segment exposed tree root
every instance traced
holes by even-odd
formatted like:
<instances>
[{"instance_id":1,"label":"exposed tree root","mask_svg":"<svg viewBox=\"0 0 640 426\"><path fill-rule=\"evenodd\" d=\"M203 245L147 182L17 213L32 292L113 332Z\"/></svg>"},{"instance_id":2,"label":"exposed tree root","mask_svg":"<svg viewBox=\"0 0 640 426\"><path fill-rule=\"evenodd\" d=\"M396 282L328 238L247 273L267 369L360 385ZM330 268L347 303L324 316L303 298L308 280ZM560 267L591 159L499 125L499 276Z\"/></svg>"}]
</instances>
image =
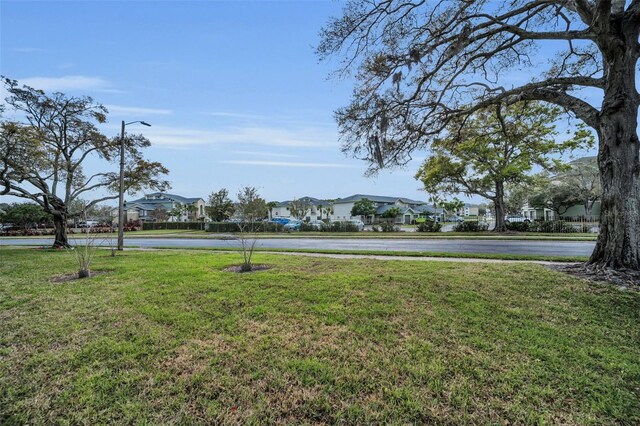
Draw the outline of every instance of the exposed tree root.
<instances>
[{"instance_id":1,"label":"exposed tree root","mask_svg":"<svg viewBox=\"0 0 640 426\"><path fill-rule=\"evenodd\" d=\"M610 284L615 286L621 290L627 290L640 291L640 271L628 269L616 269L598 266L591 264L573 264L571 265L554 265L549 267L556 270L594 282Z\"/></svg>"}]
</instances>

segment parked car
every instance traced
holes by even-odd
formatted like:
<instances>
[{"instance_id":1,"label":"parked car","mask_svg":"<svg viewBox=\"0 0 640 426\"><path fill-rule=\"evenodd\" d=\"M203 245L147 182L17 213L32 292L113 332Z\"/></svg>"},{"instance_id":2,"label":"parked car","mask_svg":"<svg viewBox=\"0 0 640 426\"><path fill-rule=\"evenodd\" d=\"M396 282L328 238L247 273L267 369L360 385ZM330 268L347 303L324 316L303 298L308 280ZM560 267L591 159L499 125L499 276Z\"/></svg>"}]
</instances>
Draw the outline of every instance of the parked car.
<instances>
[{"instance_id":1,"label":"parked car","mask_svg":"<svg viewBox=\"0 0 640 426\"><path fill-rule=\"evenodd\" d=\"M505 221L507 222L514 223L519 222L530 223L530 220L520 215L506 215L505 217Z\"/></svg>"},{"instance_id":2,"label":"parked car","mask_svg":"<svg viewBox=\"0 0 640 426\"><path fill-rule=\"evenodd\" d=\"M83 228L89 228L93 227L98 226L99 222L94 220L89 220L85 221L82 221L78 222L78 227Z\"/></svg>"},{"instance_id":3,"label":"parked car","mask_svg":"<svg viewBox=\"0 0 640 426\"><path fill-rule=\"evenodd\" d=\"M453 215L455 216L451 216L448 218L447 219L448 222L453 222L457 223L464 222L464 218L459 216Z\"/></svg>"},{"instance_id":4,"label":"parked car","mask_svg":"<svg viewBox=\"0 0 640 426\"><path fill-rule=\"evenodd\" d=\"M301 227L302 223L301 221L297 220L291 220L283 226L286 231L299 231Z\"/></svg>"},{"instance_id":5,"label":"parked car","mask_svg":"<svg viewBox=\"0 0 640 426\"><path fill-rule=\"evenodd\" d=\"M13 223L3 223L5 224L0 224L0 231L10 231L16 229Z\"/></svg>"},{"instance_id":6,"label":"parked car","mask_svg":"<svg viewBox=\"0 0 640 426\"><path fill-rule=\"evenodd\" d=\"M273 218L272 217L271 222L276 223L283 225L285 225L290 222L290 219L286 218L282 218L278 217L280 218Z\"/></svg>"}]
</instances>

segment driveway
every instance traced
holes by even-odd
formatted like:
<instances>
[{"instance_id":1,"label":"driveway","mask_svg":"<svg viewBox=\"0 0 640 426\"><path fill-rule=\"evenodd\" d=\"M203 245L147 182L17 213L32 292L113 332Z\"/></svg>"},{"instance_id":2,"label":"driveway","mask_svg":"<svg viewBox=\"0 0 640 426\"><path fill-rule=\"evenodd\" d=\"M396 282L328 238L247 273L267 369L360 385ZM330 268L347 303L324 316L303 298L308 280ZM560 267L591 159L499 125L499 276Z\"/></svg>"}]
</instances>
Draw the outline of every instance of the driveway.
<instances>
[{"instance_id":1,"label":"driveway","mask_svg":"<svg viewBox=\"0 0 640 426\"><path fill-rule=\"evenodd\" d=\"M528 241L518 240L447 240L369 239L329 239L293 238L291 239L259 239L256 247L271 249L367 250L384 251L408 251L431 252L506 254L540 255L555 256L586 256L590 255L595 245L594 241ZM125 246L143 247L218 247L235 248L239 247L239 242L235 240L148 238L125 238ZM39 245L46 246L53 244L53 239L49 238L35 239L16 239L4 238L0 240L0 245ZM109 246L110 242L95 240L102 245Z\"/></svg>"}]
</instances>

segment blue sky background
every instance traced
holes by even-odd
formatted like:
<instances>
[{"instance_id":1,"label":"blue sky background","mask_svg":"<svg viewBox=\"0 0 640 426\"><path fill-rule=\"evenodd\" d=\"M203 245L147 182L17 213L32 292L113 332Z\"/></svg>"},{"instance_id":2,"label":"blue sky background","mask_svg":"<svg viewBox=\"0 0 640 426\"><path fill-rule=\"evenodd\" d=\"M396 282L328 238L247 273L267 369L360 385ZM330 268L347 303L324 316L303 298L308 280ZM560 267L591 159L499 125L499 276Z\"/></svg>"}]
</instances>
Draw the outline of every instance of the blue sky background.
<instances>
[{"instance_id":1,"label":"blue sky background","mask_svg":"<svg viewBox=\"0 0 640 426\"><path fill-rule=\"evenodd\" d=\"M147 157L161 162L169 168L173 194L206 197L224 186L234 195L243 185L256 186L267 200L284 200L308 195L320 198L335 198L364 193L427 199L413 175L425 153L415 153L415 159L407 168L383 173L375 178L365 178L366 163L345 157L340 151L333 110L348 104L354 82L327 79L336 63L319 63L312 48L319 43L319 32L330 16L340 14L344 2L328 1L3 1L0 6L0 68L3 75L46 91L60 91L70 95L90 95L110 109L109 122L103 129L107 135L118 135L120 121L145 120L152 124L151 128L135 125L127 126L127 132L142 133L151 140L153 147L147 151Z\"/></svg>"}]
</instances>

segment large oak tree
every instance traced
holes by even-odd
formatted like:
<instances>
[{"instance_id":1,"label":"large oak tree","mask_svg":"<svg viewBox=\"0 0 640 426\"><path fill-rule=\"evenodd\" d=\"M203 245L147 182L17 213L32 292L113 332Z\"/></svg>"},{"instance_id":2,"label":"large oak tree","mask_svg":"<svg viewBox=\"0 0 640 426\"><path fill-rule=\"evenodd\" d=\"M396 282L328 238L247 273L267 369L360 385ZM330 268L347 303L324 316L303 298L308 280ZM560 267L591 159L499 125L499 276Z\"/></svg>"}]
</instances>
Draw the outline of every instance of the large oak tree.
<instances>
[{"instance_id":1,"label":"large oak tree","mask_svg":"<svg viewBox=\"0 0 640 426\"><path fill-rule=\"evenodd\" d=\"M450 123L446 137L432 139L429 155L415 176L422 181L427 192L464 193L468 195L479 195L493 202L495 210L495 232L506 232L505 187L528 182L532 169L536 166L545 170L556 170L561 161L550 158L551 154L560 154L565 150L589 146L592 142L591 134L583 130L577 131L573 138L561 142L557 140L558 132L553 124L559 113L559 108L546 106L537 102L520 102L508 106L498 105L477 111L473 115L464 118L464 125L458 122L463 118L454 119Z\"/></svg>"},{"instance_id":2,"label":"large oak tree","mask_svg":"<svg viewBox=\"0 0 640 426\"><path fill-rule=\"evenodd\" d=\"M75 200L92 197L84 206L89 209L98 203L118 198L119 178L117 161L120 143L119 137L109 138L98 130L97 125L106 122L107 109L89 97L72 97L59 93L48 94L27 86L20 86L15 80L3 79L9 95L5 101L17 118L0 122L0 193L27 199L37 203L48 213L52 215L56 230L54 247L68 247L67 221L74 213L70 209ZM162 190L168 188L168 182L162 178L169 172L161 163L144 160L141 149L150 146L150 141L139 135L128 135L125 140L126 161L125 166L125 191L134 192L147 188ZM107 163L105 169L88 175L82 167L91 159L100 159ZM106 195L95 196L97 190Z\"/></svg>"},{"instance_id":3,"label":"large oak tree","mask_svg":"<svg viewBox=\"0 0 640 426\"><path fill-rule=\"evenodd\" d=\"M640 0L513 0L502 2L483 0L441 0L437 1L351 0L345 8L343 16L330 21L323 30L318 52L323 58L340 52L344 59L341 71L357 70L357 83L351 104L337 112L344 150L369 161L373 170L406 163L414 151L425 147L443 132L452 120L494 104L533 100L556 104L594 129L599 139L598 159L602 188L601 232L589 263L597 267L640 269L640 144L636 130L640 95L636 87L636 70L640 53ZM557 55L550 60L540 54L554 51ZM524 82L522 76L532 76Z\"/></svg>"}]
</instances>

